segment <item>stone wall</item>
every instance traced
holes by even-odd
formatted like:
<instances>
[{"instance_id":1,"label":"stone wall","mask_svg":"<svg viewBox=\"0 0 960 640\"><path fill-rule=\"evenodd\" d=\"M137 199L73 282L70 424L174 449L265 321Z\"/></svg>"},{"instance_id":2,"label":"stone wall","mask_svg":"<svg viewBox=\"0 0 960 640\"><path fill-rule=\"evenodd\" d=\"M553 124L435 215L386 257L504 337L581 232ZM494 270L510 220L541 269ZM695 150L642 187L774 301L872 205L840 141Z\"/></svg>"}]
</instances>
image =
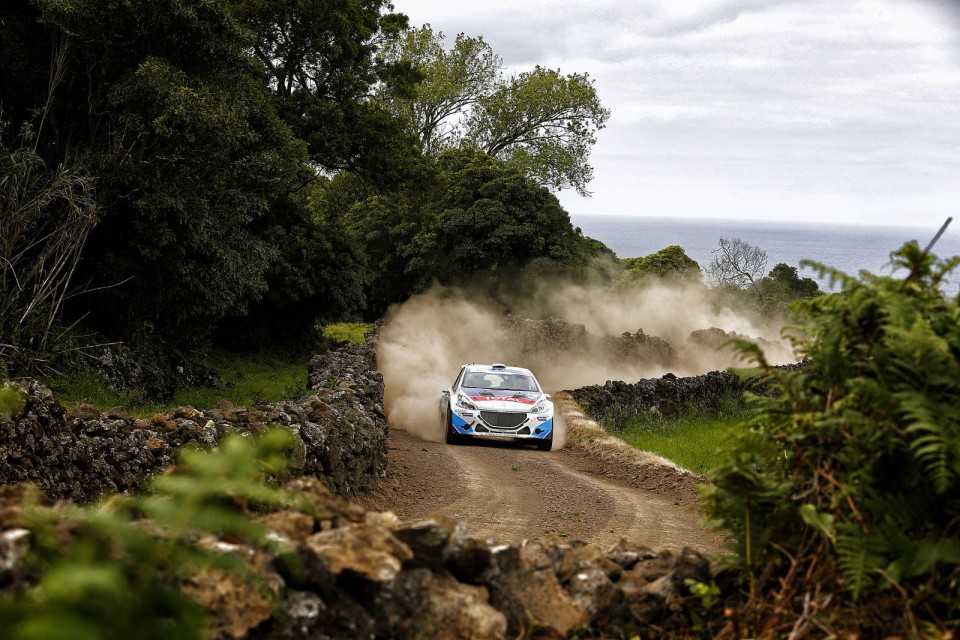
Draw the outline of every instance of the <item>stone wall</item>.
<instances>
[{"instance_id":1,"label":"stone wall","mask_svg":"<svg viewBox=\"0 0 960 640\"><path fill-rule=\"evenodd\" d=\"M206 636L212 639L429 638L437 640L576 637L621 638L643 633L643 637L693 637L690 611L699 607L686 581L711 582L710 562L697 551L661 552L623 541L606 550L556 538L517 545L501 545L467 536L463 525L442 518L403 524L391 513L368 512L333 495L315 478L303 477L287 483L287 488L305 497L312 507L255 516L272 531L270 548L254 548L242 542L200 538L199 546L236 557L261 577L255 581L216 571L183 578L180 588L208 611ZM32 540L21 511L25 485L0 487L0 595L22 592L37 576L23 567ZM62 535L73 535L67 526Z\"/></svg>"},{"instance_id":2,"label":"stone wall","mask_svg":"<svg viewBox=\"0 0 960 640\"><path fill-rule=\"evenodd\" d=\"M504 346L518 358L531 355L540 356L561 355L567 358L585 354L595 357L601 354L616 361L626 360L653 363L666 367L672 365L675 359L675 350L667 341L659 337L645 334L642 328L633 333L626 332L618 336L601 336L588 333L584 325L553 317L536 320L507 313L502 322Z\"/></svg>"},{"instance_id":3,"label":"stone wall","mask_svg":"<svg viewBox=\"0 0 960 640\"><path fill-rule=\"evenodd\" d=\"M732 396L739 398L746 389L758 394L769 393L769 387L762 377L744 378L728 371L714 371L702 375L687 377L679 377L669 373L658 379L642 379L634 383L619 381L608 381L603 385L593 385L566 392L571 396L589 417L606 428L617 429L636 421L644 416L670 418L691 411L708 411L717 409ZM799 363L773 366L778 370L794 370L813 366L812 361L806 360Z\"/></svg>"},{"instance_id":4,"label":"stone wall","mask_svg":"<svg viewBox=\"0 0 960 640\"><path fill-rule=\"evenodd\" d=\"M169 414L140 420L120 412L103 412L84 404L68 412L56 400L48 389L35 380L18 383L27 400L22 410L0 425L0 485L29 481L40 487L47 496L86 503L106 494L139 490L146 478L175 463L177 449L187 445L211 447L229 432L257 433L271 425L284 425L295 434L297 445L292 461L292 473L317 477L338 495L351 496L385 476L388 429L383 412L383 379L375 367L373 345L369 342L315 356L308 367L309 385L314 394L295 401L264 403L248 408L229 407L201 412L184 406Z\"/></svg>"},{"instance_id":5,"label":"stone wall","mask_svg":"<svg viewBox=\"0 0 960 640\"><path fill-rule=\"evenodd\" d=\"M603 385L588 386L568 392L591 418L607 428L618 429L644 415L669 418L689 410L709 410L718 408L725 399L742 393L744 384L737 375L729 372L713 371L703 375L681 378L671 374L655 379L643 379L633 383L618 381L608 381Z\"/></svg>"}]
</instances>

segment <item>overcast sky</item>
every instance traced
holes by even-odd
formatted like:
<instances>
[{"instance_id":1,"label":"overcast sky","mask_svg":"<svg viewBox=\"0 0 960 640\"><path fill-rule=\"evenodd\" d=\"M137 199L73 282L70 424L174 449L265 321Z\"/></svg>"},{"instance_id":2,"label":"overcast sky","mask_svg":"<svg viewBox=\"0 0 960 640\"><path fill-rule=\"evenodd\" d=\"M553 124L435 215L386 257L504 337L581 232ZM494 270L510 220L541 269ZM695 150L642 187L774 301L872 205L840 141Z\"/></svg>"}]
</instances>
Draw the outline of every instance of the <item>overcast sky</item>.
<instances>
[{"instance_id":1,"label":"overcast sky","mask_svg":"<svg viewBox=\"0 0 960 640\"><path fill-rule=\"evenodd\" d=\"M554 0L486 0L482 1L394 0L396 10L408 14L413 25L429 24L451 37L460 32L484 36L512 72L539 64L567 72L588 72L612 116L593 151L592 198L582 198L571 190L558 194L567 210L575 214L745 218L899 224L939 224L949 215L960 218L960 0Z\"/></svg>"}]
</instances>

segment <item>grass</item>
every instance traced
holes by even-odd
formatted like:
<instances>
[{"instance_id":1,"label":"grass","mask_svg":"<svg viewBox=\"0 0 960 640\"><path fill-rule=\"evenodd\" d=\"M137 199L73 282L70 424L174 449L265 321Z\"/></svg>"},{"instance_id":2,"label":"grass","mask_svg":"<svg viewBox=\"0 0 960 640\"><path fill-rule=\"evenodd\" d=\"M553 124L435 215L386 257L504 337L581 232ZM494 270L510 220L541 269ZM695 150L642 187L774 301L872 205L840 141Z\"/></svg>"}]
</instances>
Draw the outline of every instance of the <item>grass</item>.
<instances>
[{"instance_id":1,"label":"grass","mask_svg":"<svg viewBox=\"0 0 960 640\"><path fill-rule=\"evenodd\" d=\"M749 416L747 408L734 399L729 399L719 410L711 412L693 412L671 419L655 418L628 425L615 435L635 448L655 453L674 462L685 469L702 474L718 466L721 460L720 448L734 437L746 429L741 423Z\"/></svg>"},{"instance_id":2,"label":"grass","mask_svg":"<svg viewBox=\"0 0 960 640\"><path fill-rule=\"evenodd\" d=\"M221 356L211 362L210 366L218 370L224 383L224 387L193 387L178 390L174 398L174 406L188 405L201 410L211 408L223 400L238 406L254 405L261 401L274 402L298 398L307 394L306 382L307 374L305 362L291 362L264 356Z\"/></svg>"},{"instance_id":3,"label":"grass","mask_svg":"<svg viewBox=\"0 0 960 640\"><path fill-rule=\"evenodd\" d=\"M323 327L323 333L324 337L337 342L360 343L364 341L366 333L373 330L374 324L354 323L349 323L344 322L330 325Z\"/></svg>"},{"instance_id":4,"label":"grass","mask_svg":"<svg viewBox=\"0 0 960 640\"><path fill-rule=\"evenodd\" d=\"M212 356L206 365L219 371L224 387L192 387L178 390L170 403L145 402L141 394L109 389L100 377L90 374L75 374L43 380L54 392L58 400L68 407L84 402L103 410L121 407L130 414L141 418L171 411L178 406L190 406L202 410L209 409L224 401L237 406L250 406L262 401L273 402L298 398L306 394L306 362L299 360L295 362L274 356L245 354L241 355L221 352Z\"/></svg>"}]
</instances>

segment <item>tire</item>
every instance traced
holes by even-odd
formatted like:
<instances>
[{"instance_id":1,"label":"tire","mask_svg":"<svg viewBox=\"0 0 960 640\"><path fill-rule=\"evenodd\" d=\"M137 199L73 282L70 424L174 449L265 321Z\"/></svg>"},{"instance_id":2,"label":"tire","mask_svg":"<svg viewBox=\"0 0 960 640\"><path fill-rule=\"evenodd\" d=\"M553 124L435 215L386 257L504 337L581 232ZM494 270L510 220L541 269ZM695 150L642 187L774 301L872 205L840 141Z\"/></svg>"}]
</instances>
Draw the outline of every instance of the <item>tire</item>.
<instances>
[{"instance_id":1,"label":"tire","mask_svg":"<svg viewBox=\"0 0 960 640\"><path fill-rule=\"evenodd\" d=\"M541 440L537 441L536 445L539 450L544 451L549 451L552 449L553 441L553 433L552 430L548 437Z\"/></svg>"},{"instance_id":2,"label":"tire","mask_svg":"<svg viewBox=\"0 0 960 640\"><path fill-rule=\"evenodd\" d=\"M445 443L451 445L457 445L464 444L465 440L465 437L455 431L452 422L452 413L448 408L446 415L444 426L445 426Z\"/></svg>"}]
</instances>

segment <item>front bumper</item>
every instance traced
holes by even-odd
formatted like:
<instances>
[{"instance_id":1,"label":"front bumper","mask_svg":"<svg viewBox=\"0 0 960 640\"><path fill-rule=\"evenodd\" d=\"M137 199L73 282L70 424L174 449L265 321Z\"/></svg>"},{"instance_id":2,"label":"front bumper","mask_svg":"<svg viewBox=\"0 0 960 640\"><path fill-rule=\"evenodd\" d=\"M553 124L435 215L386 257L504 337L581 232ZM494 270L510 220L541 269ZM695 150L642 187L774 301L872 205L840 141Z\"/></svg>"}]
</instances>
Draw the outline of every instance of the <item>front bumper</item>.
<instances>
[{"instance_id":1,"label":"front bumper","mask_svg":"<svg viewBox=\"0 0 960 640\"><path fill-rule=\"evenodd\" d=\"M451 421L452 426L458 434L466 436L489 437L500 437L541 440L551 437L553 432L553 416L552 412L544 414L523 414L514 412L478 411L456 410L452 410Z\"/></svg>"}]
</instances>

